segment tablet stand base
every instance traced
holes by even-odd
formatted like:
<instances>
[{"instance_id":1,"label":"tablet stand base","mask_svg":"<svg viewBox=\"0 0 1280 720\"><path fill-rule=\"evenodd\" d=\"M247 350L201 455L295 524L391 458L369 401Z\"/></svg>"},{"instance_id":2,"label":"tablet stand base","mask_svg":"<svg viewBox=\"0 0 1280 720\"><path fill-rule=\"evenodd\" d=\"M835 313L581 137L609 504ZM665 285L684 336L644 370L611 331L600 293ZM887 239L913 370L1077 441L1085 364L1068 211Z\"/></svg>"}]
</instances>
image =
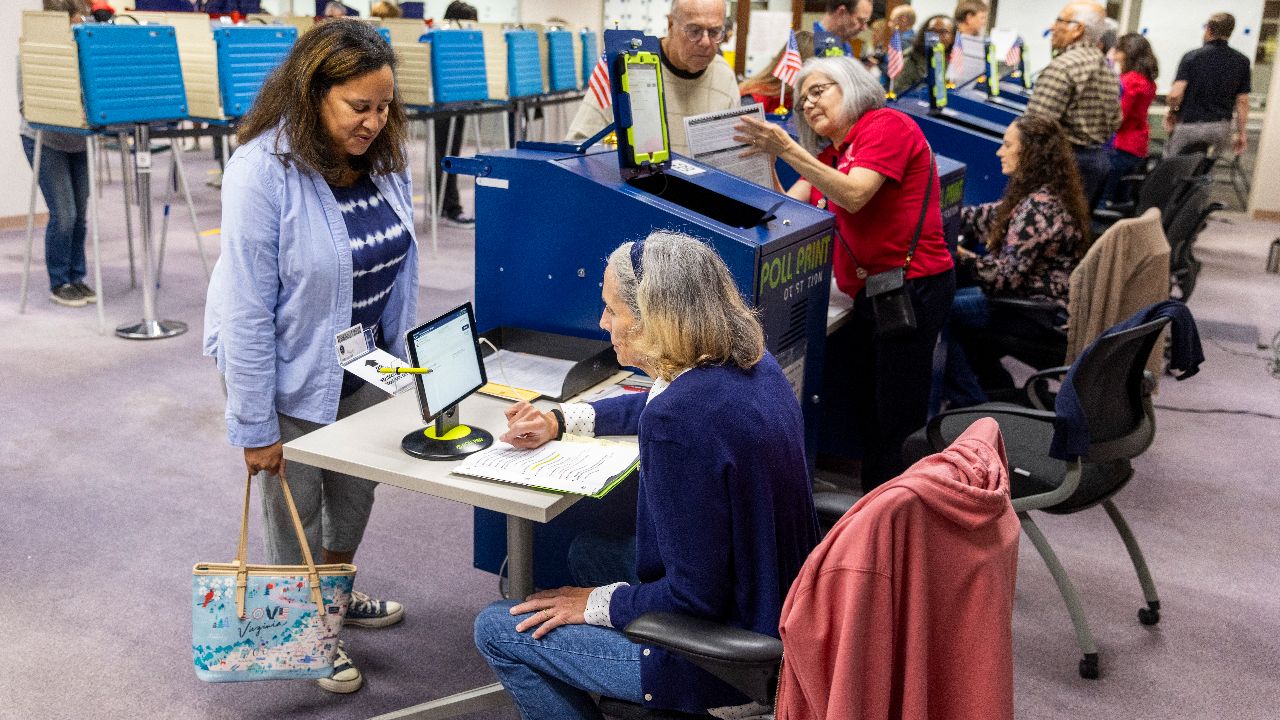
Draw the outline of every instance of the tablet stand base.
<instances>
[{"instance_id":1,"label":"tablet stand base","mask_svg":"<svg viewBox=\"0 0 1280 720\"><path fill-rule=\"evenodd\" d=\"M404 452L417 458L431 460L454 460L489 447L493 442L493 435L482 429L461 424L441 433L438 424L416 430L403 437L401 445Z\"/></svg>"}]
</instances>

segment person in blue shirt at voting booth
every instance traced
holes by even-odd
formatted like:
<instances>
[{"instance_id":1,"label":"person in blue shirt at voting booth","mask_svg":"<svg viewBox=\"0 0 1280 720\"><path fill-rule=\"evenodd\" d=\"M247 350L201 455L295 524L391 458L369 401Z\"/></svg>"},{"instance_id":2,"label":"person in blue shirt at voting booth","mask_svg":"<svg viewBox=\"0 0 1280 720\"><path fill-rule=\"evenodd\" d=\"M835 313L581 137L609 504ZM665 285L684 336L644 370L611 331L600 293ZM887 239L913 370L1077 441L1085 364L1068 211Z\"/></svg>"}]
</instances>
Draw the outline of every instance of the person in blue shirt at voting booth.
<instances>
[{"instance_id":1,"label":"person in blue shirt at voting booth","mask_svg":"<svg viewBox=\"0 0 1280 720\"><path fill-rule=\"evenodd\" d=\"M215 357L226 384L226 419L230 444L243 448L247 471L259 474L269 564L302 564L301 554L278 477L284 473L283 444L387 397L341 369L336 348L336 335L357 324L372 330L376 345L388 350L415 322L418 291L416 246L405 144L407 121L395 87L393 50L371 25L341 19L324 21L300 38L279 68L269 77L239 130L240 145L226 166L222 191L222 252L212 275L206 304L204 354ZM320 548L323 563L351 563L371 513L376 483L299 464L290 464L287 476L311 549ZM401 621L402 606L353 592L344 624L377 628ZM328 691L350 693L362 686L362 675L341 649L332 676L317 681Z\"/></svg>"},{"instance_id":2,"label":"person in blue shirt at voting booth","mask_svg":"<svg viewBox=\"0 0 1280 720\"><path fill-rule=\"evenodd\" d=\"M796 396L774 357L765 351L762 327L743 301L722 259L704 243L680 234L656 231L644 240L622 245L609 256L602 285L604 308L600 324L610 335L621 364L645 370L655 380L651 390L543 412L524 402L508 410L509 429L501 439L518 447L536 447L565 433L638 436L640 457L634 561L609 570L600 559L628 557L625 540L616 540L618 552L583 552L580 543L609 543L603 536L582 535L570 549L570 565L579 583L598 587L564 587L490 605L475 619L475 643L527 719L601 718L591 693L686 713L734 708L734 718L767 710L688 662L661 649L632 644L619 629L647 611L677 612L777 636L778 619L788 588L817 540L817 527L803 445L803 420ZM574 558L596 555L586 578Z\"/></svg>"}]
</instances>

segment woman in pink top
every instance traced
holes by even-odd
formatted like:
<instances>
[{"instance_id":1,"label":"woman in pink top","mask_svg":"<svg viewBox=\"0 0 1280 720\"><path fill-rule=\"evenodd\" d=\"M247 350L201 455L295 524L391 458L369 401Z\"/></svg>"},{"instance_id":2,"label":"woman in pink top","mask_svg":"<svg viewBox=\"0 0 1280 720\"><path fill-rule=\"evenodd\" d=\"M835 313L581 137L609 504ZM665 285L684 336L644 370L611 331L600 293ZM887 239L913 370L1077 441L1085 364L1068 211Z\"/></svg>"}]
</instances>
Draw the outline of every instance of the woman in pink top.
<instances>
[{"instance_id":1,"label":"woman in pink top","mask_svg":"<svg viewBox=\"0 0 1280 720\"><path fill-rule=\"evenodd\" d=\"M1119 179L1130 173L1147 157L1149 141L1148 111L1156 93L1155 80L1158 75L1158 62L1147 39L1138 33L1130 33L1121 37L1111 52L1114 65L1120 69L1122 122L1112 141L1111 166L1103 197L1112 202L1121 202L1129 199L1116 196Z\"/></svg>"}]
</instances>

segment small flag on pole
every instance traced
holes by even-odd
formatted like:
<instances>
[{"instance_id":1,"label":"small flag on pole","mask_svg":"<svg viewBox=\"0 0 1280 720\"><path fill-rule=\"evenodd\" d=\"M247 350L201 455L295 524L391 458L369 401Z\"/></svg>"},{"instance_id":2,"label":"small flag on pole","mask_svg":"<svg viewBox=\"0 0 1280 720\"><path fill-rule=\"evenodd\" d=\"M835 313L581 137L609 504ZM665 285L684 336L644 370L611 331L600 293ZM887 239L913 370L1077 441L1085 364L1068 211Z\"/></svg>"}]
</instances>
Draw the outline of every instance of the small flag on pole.
<instances>
[{"instance_id":1,"label":"small flag on pole","mask_svg":"<svg viewBox=\"0 0 1280 720\"><path fill-rule=\"evenodd\" d=\"M953 84L961 73L965 64L965 56L960 39L956 37L948 59L947 75Z\"/></svg>"},{"instance_id":2,"label":"small flag on pole","mask_svg":"<svg viewBox=\"0 0 1280 720\"><path fill-rule=\"evenodd\" d=\"M791 85L801 68L802 63L797 44L794 29L789 34L788 44L782 57L772 71L771 74L781 80L784 85Z\"/></svg>"},{"instance_id":3,"label":"small flag on pole","mask_svg":"<svg viewBox=\"0 0 1280 720\"><path fill-rule=\"evenodd\" d=\"M888 46L887 61L887 74L890 80L895 79L902 71L904 67L904 63L900 33L896 30L892 35Z\"/></svg>"},{"instance_id":4,"label":"small flag on pole","mask_svg":"<svg viewBox=\"0 0 1280 720\"><path fill-rule=\"evenodd\" d=\"M588 87L602 109L611 107L612 99L610 80L605 58L603 54L592 72L589 79Z\"/></svg>"},{"instance_id":5,"label":"small flag on pole","mask_svg":"<svg viewBox=\"0 0 1280 720\"><path fill-rule=\"evenodd\" d=\"M1021 63L1022 55L1022 42L1021 38L1015 38L1015 40L1007 52L1004 61L1006 65L1011 68L1017 69Z\"/></svg>"}]
</instances>

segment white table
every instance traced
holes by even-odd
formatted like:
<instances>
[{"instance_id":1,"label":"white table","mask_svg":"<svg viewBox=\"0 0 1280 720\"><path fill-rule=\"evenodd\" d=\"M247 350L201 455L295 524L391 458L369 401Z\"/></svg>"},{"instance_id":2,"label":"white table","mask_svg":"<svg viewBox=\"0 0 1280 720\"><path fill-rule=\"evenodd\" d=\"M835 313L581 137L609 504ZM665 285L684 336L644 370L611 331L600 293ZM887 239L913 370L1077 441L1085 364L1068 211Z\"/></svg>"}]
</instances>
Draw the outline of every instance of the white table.
<instances>
[{"instance_id":1,"label":"white table","mask_svg":"<svg viewBox=\"0 0 1280 720\"><path fill-rule=\"evenodd\" d=\"M284 445L285 459L506 514L509 594L520 599L533 592L533 522L548 522L574 504L580 496L531 489L509 484L449 474L462 460L430 461L414 458L400 450L402 436L423 426L415 393L408 392L335 422ZM511 701L500 684L496 683L380 716L381 720L402 719L433 720L510 705ZM512 402L475 394L460 404L460 422L486 429L497 437L507 428L504 412ZM631 374L621 371L586 393L590 394ZM553 403L541 401L537 404L550 407Z\"/></svg>"}]
</instances>

